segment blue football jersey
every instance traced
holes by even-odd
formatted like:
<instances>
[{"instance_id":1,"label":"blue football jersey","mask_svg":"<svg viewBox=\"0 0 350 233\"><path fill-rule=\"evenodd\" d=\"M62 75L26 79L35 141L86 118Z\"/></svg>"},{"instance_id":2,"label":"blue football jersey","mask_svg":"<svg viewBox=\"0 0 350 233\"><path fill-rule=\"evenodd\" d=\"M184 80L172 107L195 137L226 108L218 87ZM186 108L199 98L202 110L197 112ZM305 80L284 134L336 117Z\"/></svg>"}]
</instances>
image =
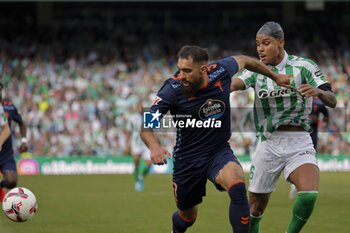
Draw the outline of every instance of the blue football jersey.
<instances>
[{"instance_id":1,"label":"blue football jersey","mask_svg":"<svg viewBox=\"0 0 350 233\"><path fill-rule=\"evenodd\" d=\"M217 151L228 145L228 141L231 135L230 108L230 101L229 103L231 79L238 70L238 65L236 61L233 57L228 57L210 64L207 67L208 78L206 81L207 85L191 98L187 98L183 92L179 75L175 73L174 77L167 79L159 91L150 111L153 112L159 111L163 115L169 111L174 118L173 122L183 121L181 126L180 122L176 127L177 133L173 156L176 161L190 161L195 162L207 160Z\"/></svg>"},{"instance_id":2,"label":"blue football jersey","mask_svg":"<svg viewBox=\"0 0 350 233\"><path fill-rule=\"evenodd\" d=\"M8 122L11 129L11 122L14 121L18 123L18 124L22 124L23 122L23 120L21 116L18 112L16 107L10 102L6 101L4 101L3 104L3 108L5 113L7 117ZM0 161L2 161L6 160L9 156L13 156L13 150L12 139L11 134L6 140L2 146L2 150L0 152Z\"/></svg>"}]
</instances>

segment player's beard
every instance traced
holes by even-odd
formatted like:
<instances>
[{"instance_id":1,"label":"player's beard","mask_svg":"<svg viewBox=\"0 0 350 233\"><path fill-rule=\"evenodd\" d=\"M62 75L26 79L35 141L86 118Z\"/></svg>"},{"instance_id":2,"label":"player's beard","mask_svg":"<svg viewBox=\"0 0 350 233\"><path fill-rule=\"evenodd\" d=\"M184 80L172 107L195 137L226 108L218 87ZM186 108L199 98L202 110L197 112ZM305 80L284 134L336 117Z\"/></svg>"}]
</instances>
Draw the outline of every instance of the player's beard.
<instances>
[{"instance_id":1,"label":"player's beard","mask_svg":"<svg viewBox=\"0 0 350 233\"><path fill-rule=\"evenodd\" d=\"M192 82L188 81L185 81L189 84L185 86L183 83L182 81L181 83L182 89L184 93L184 95L188 98L192 97L196 94L197 94L200 89L200 88L202 84L202 78L200 78Z\"/></svg>"}]
</instances>

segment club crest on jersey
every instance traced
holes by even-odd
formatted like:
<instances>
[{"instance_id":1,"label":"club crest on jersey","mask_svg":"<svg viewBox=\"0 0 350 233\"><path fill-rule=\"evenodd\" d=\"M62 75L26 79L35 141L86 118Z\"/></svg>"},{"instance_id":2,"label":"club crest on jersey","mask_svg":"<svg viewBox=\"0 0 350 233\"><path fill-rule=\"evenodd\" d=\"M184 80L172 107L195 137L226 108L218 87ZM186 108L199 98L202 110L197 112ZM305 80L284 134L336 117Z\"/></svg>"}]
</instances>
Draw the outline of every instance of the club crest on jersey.
<instances>
[{"instance_id":1,"label":"club crest on jersey","mask_svg":"<svg viewBox=\"0 0 350 233\"><path fill-rule=\"evenodd\" d=\"M281 97L285 96L289 96L291 94L291 90L286 88L282 88L284 89L274 90L269 90L263 89L259 90L258 95L258 96L260 99L271 98Z\"/></svg>"},{"instance_id":2,"label":"club crest on jersey","mask_svg":"<svg viewBox=\"0 0 350 233\"><path fill-rule=\"evenodd\" d=\"M200 119L204 120L209 119L217 119L221 117L224 114L225 110L226 107L224 102L220 100L216 100L208 99L205 104L204 104L200 107L199 112L198 114Z\"/></svg>"}]
</instances>

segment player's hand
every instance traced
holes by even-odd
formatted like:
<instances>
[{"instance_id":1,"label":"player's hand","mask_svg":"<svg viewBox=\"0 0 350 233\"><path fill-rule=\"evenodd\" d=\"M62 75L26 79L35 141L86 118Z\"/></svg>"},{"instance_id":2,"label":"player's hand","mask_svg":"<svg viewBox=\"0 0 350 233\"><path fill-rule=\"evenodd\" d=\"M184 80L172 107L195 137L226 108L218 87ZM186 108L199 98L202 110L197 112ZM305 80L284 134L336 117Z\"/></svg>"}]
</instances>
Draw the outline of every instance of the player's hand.
<instances>
[{"instance_id":1,"label":"player's hand","mask_svg":"<svg viewBox=\"0 0 350 233\"><path fill-rule=\"evenodd\" d=\"M28 151L28 147L26 143L22 143L20 146L19 151L20 153L27 152Z\"/></svg>"},{"instance_id":2,"label":"player's hand","mask_svg":"<svg viewBox=\"0 0 350 233\"><path fill-rule=\"evenodd\" d=\"M290 86L291 76L283 74L277 74L277 72L274 76L274 80L276 84L283 87L290 88Z\"/></svg>"},{"instance_id":3,"label":"player's hand","mask_svg":"<svg viewBox=\"0 0 350 233\"><path fill-rule=\"evenodd\" d=\"M302 84L298 87L298 91L305 99L313 96L318 96L320 94L321 90L317 88L315 88L308 84Z\"/></svg>"},{"instance_id":4,"label":"player's hand","mask_svg":"<svg viewBox=\"0 0 350 233\"><path fill-rule=\"evenodd\" d=\"M166 149L159 145L155 147L150 149L151 153L151 157L152 163L158 165L162 165L167 164L167 162L166 157L170 158L171 157L171 153Z\"/></svg>"}]
</instances>

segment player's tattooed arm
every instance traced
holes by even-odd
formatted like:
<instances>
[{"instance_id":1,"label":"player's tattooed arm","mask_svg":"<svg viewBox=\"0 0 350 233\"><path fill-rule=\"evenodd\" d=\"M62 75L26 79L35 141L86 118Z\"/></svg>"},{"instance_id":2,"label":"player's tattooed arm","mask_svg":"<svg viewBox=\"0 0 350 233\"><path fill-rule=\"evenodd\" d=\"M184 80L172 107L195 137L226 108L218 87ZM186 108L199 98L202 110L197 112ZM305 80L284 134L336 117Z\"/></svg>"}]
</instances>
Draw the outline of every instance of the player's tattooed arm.
<instances>
[{"instance_id":1,"label":"player's tattooed arm","mask_svg":"<svg viewBox=\"0 0 350 233\"><path fill-rule=\"evenodd\" d=\"M298 88L299 93L305 98L310 98L308 97L316 96L327 106L333 108L336 106L337 102L335 95L332 91L324 90L323 90L319 88L315 88L308 84L301 84Z\"/></svg>"}]
</instances>

